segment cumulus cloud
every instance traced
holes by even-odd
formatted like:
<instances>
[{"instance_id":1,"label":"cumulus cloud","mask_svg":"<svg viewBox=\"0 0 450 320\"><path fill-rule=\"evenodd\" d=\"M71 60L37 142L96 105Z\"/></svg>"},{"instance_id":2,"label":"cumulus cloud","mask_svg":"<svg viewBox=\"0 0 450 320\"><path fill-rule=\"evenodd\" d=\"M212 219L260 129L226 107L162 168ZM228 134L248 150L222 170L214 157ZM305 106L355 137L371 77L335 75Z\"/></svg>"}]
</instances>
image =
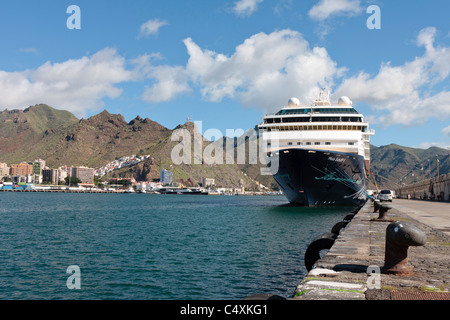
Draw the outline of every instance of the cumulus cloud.
<instances>
[{"instance_id":1,"label":"cumulus cloud","mask_svg":"<svg viewBox=\"0 0 450 320\"><path fill-rule=\"evenodd\" d=\"M423 142L416 146L413 146L416 148L427 149L431 147L437 147L446 149L450 149L450 143L448 142Z\"/></svg>"},{"instance_id":2,"label":"cumulus cloud","mask_svg":"<svg viewBox=\"0 0 450 320\"><path fill-rule=\"evenodd\" d=\"M311 8L308 14L311 19L318 20L322 21L327 19L332 16L345 15L354 15L360 13L362 10L360 4L360 0L320 0L316 5Z\"/></svg>"},{"instance_id":3,"label":"cumulus cloud","mask_svg":"<svg viewBox=\"0 0 450 320\"><path fill-rule=\"evenodd\" d=\"M0 71L0 108L19 108L40 103L44 103L68 110L80 116L90 109L97 109L103 106L102 97L116 98L121 95L122 89L115 85L132 79L132 72L125 68L126 60L118 54L115 49L106 48L89 57L85 56L79 59L56 63L47 62L36 69L14 72Z\"/></svg>"},{"instance_id":4,"label":"cumulus cloud","mask_svg":"<svg viewBox=\"0 0 450 320\"><path fill-rule=\"evenodd\" d=\"M140 26L140 35L141 37L145 37L151 35L155 35L159 34L159 29L163 26L167 25L168 23L167 21L156 19L151 19L153 20L149 20Z\"/></svg>"},{"instance_id":5,"label":"cumulus cloud","mask_svg":"<svg viewBox=\"0 0 450 320\"><path fill-rule=\"evenodd\" d=\"M329 56L325 48L318 47L310 48L308 43L299 32L286 29L268 34L262 33L255 34L236 47L234 54L230 56L201 48L190 38L183 40L189 55L188 63L184 66L152 66L147 77L156 83L148 87L143 97L150 102L159 99L169 100L179 94L187 91L193 86L199 88L203 98L210 101L219 102L226 98L237 99L242 105L257 107L266 110L276 110L288 97L296 96L305 101L309 101L316 97L320 87L332 87L333 79L341 75L343 71Z\"/></svg>"},{"instance_id":6,"label":"cumulus cloud","mask_svg":"<svg viewBox=\"0 0 450 320\"><path fill-rule=\"evenodd\" d=\"M264 1L262 0L239 0L234 3L233 11L236 15L241 16L249 16L254 13L257 9L258 4L262 3Z\"/></svg>"},{"instance_id":7,"label":"cumulus cloud","mask_svg":"<svg viewBox=\"0 0 450 320\"><path fill-rule=\"evenodd\" d=\"M147 67L147 78L155 79L156 83L150 86L146 86L145 90L142 96L143 100L150 103L156 103L169 101L181 94L191 92L191 88L188 81L189 79L188 75L183 67L177 66L164 66L151 66Z\"/></svg>"},{"instance_id":8,"label":"cumulus cloud","mask_svg":"<svg viewBox=\"0 0 450 320\"><path fill-rule=\"evenodd\" d=\"M441 131L444 136L448 138L450 138L450 126L449 126L447 127L446 127Z\"/></svg>"},{"instance_id":9,"label":"cumulus cloud","mask_svg":"<svg viewBox=\"0 0 450 320\"><path fill-rule=\"evenodd\" d=\"M386 125L395 124L410 125L421 124L433 117L437 118L450 117L450 92L445 90L439 91L436 87L449 78L450 70L450 47L438 47L434 45L436 33L436 28L425 28L420 31L417 37L417 44L424 47L425 51L423 55L398 66L394 66L389 62L382 64L376 75L371 75L363 71L356 76L345 79L337 90L335 95L346 95L351 96L353 100L366 102L375 109L387 113L377 118Z\"/></svg>"}]
</instances>

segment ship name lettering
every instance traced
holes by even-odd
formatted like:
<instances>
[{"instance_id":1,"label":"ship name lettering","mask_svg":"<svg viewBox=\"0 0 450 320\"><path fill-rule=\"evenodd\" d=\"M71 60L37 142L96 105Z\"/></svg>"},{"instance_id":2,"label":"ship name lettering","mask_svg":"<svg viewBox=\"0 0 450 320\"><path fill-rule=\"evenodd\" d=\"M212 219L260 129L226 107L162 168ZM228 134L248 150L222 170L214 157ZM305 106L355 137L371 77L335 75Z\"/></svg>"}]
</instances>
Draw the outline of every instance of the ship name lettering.
<instances>
[{"instance_id":1,"label":"ship name lettering","mask_svg":"<svg viewBox=\"0 0 450 320\"><path fill-rule=\"evenodd\" d=\"M343 158L339 158L331 157L332 156L328 157L328 160L338 162L343 162L346 160Z\"/></svg>"}]
</instances>

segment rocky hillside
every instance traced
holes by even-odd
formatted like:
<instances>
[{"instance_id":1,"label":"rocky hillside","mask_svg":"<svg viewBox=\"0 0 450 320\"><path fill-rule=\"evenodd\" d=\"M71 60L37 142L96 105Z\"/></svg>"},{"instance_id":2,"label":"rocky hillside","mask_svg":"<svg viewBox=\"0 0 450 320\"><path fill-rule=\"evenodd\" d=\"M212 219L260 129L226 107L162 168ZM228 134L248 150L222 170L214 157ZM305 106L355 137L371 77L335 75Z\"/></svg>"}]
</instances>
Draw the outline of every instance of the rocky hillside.
<instances>
[{"instance_id":1,"label":"rocky hillside","mask_svg":"<svg viewBox=\"0 0 450 320\"><path fill-rule=\"evenodd\" d=\"M405 182L407 176L410 182L412 178L422 180L422 175L426 179L430 176L437 177L437 159L439 159L439 174L445 174L450 172L450 151L442 148L434 147L423 149L406 147L394 144L377 147L371 146L371 170L374 174L378 186L384 188L393 188L400 183L402 178Z\"/></svg>"},{"instance_id":2,"label":"rocky hillside","mask_svg":"<svg viewBox=\"0 0 450 320\"><path fill-rule=\"evenodd\" d=\"M78 119L69 112L55 109L46 105L36 105L23 110L6 110L0 113L0 162L13 163L24 161L32 161L38 158L45 159L49 167L58 167L62 165L87 166L97 168L115 159L136 154L146 154L152 157L134 166L115 171L113 176L134 177L139 181L158 179L160 171L165 168L173 172L175 181L190 179L198 184L204 178L214 178L217 185L228 187L238 187L240 179L248 189L258 189L258 184L276 188L276 184L272 176L262 175L260 170L263 166L258 159L249 158L249 143L257 144L257 137L251 129L241 137L232 139L225 138L212 142L205 140L192 122L188 122L173 129L169 129L149 119L138 116L130 122L126 122L123 116L104 111L87 119ZM450 172L449 150L433 147L425 150L392 145L371 148L371 176L369 188L375 188L375 181L379 188L393 188L404 176L416 169L416 176L423 166L426 176L437 176L436 158L438 157L440 166L439 170L441 174ZM190 138L191 147L195 144L202 146L201 156L196 158L193 151L189 156L191 160L186 163L174 164L172 160L172 152L177 151L179 156L183 155L181 139L172 139L177 131L183 132ZM219 158L215 151L218 147L232 145L233 160L227 162L226 154L221 155L223 164L209 164L207 157ZM246 147L244 164L236 158L240 147Z\"/></svg>"},{"instance_id":3,"label":"rocky hillside","mask_svg":"<svg viewBox=\"0 0 450 320\"><path fill-rule=\"evenodd\" d=\"M217 164L209 164L202 160L194 161L194 153L191 154L191 160L178 165L174 165L171 157L174 147L181 144L181 139L172 141L172 134L177 130L186 130L191 138L191 144L198 143L202 146L201 156L210 142L203 138L191 121L171 130L149 119L138 116L130 122L126 122L122 116L104 111L87 119L78 119L69 112L57 110L45 105L37 105L26 109L0 112L0 162L5 162L9 164L24 161L32 161L38 158L44 159L49 167L58 167L62 165L87 166L96 168L121 157L136 154L145 154L152 155L149 159L133 167L122 169L114 173L111 177L134 177L139 181L159 179L159 172L164 168L171 170L174 175L174 181L190 179L198 184L204 178L214 178L217 185L228 187L238 187L241 178L247 189L256 189L259 183L257 174L251 177L246 174L236 163L223 165ZM274 178L264 179L268 185L275 184Z\"/></svg>"}]
</instances>

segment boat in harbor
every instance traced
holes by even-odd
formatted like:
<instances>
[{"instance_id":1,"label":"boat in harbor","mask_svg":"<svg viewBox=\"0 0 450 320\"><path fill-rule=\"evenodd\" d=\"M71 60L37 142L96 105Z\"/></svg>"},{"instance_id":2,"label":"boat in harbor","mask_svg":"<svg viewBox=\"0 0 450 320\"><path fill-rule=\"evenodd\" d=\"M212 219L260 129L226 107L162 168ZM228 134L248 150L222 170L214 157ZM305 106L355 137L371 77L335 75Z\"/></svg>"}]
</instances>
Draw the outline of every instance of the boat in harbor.
<instances>
[{"instance_id":1,"label":"boat in harbor","mask_svg":"<svg viewBox=\"0 0 450 320\"><path fill-rule=\"evenodd\" d=\"M186 195L208 195L208 191L205 190L201 188L175 188L165 187L167 188L163 188L159 189L159 193L162 194L167 194Z\"/></svg>"},{"instance_id":2,"label":"boat in harbor","mask_svg":"<svg viewBox=\"0 0 450 320\"><path fill-rule=\"evenodd\" d=\"M291 203L304 206L327 205L342 205L359 206L365 203L369 196L366 189L367 180L370 164L370 137L375 133L373 129L369 129L369 123L364 120L364 116L353 108L352 100L345 96L341 97L336 103L330 103L329 92L321 91L318 99L311 104L301 104L297 98L291 98L286 106L274 114L265 114L263 122L258 125L259 133L266 147L266 156L267 164L286 197Z\"/></svg>"}]
</instances>

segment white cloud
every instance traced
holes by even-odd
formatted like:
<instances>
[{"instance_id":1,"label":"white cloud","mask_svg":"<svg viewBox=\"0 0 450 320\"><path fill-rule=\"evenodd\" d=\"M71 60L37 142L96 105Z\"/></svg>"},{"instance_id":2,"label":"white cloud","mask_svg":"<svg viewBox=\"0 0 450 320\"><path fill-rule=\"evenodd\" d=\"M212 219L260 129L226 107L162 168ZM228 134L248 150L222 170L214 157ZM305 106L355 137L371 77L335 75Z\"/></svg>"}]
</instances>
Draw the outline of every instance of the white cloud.
<instances>
[{"instance_id":1,"label":"white cloud","mask_svg":"<svg viewBox=\"0 0 450 320\"><path fill-rule=\"evenodd\" d=\"M54 107L66 109L80 116L84 115L87 110L91 109L95 110L103 106L102 98L106 97L115 98L121 95L122 89L115 86L120 83L132 79L132 72L125 69L125 59L116 53L116 49L106 48L89 57L86 56L76 60L70 60L60 63L47 62L36 69L16 72L10 72L0 71L0 107L5 108L20 108L39 103L45 103Z\"/></svg>"},{"instance_id":2,"label":"white cloud","mask_svg":"<svg viewBox=\"0 0 450 320\"><path fill-rule=\"evenodd\" d=\"M399 66L393 66L389 63L383 63L375 76L370 75L365 72L361 72L356 76L344 80L340 87L336 91L336 95L346 95L357 101L364 101L380 112L384 111L388 113L378 117L378 121L387 125L394 124L413 125L425 123L429 118L445 118L450 117L450 92L445 90L441 91L437 88L444 80L448 80L450 72L450 48L446 47L442 48L434 45L436 28L424 28L417 37L417 45L425 47L425 54Z\"/></svg>"},{"instance_id":3,"label":"white cloud","mask_svg":"<svg viewBox=\"0 0 450 320\"><path fill-rule=\"evenodd\" d=\"M450 126L446 127L441 131L444 136L450 138Z\"/></svg>"},{"instance_id":4,"label":"white cloud","mask_svg":"<svg viewBox=\"0 0 450 320\"><path fill-rule=\"evenodd\" d=\"M162 65L164 66L152 66L148 67L147 76L149 78L156 79L156 83L151 86L146 86L145 90L142 96L143 100L150 103L156 103L168 101L181 94L190 92L191 89L188 83L188 76L184 68L177 66L175 67Z\"/></svg>"},{"instance_id":5,"label":"white cloud","mask_svg":"<svg viewBox=\"0 0 450 320\"><path fill-rule=\"evenodd\" d=\"M254 13L257 9L258 4L263 2L263 0L240 0L235 2L233 9L233 11L236 15L241 16L249 16Z\"/></svg>"},{"instance_id":6,"label":"white cloud","mask_svg":"<svg viewBox=\"0 0 450 320\"><path fill-rule=\"evenodd\" d=\"M360 0L320 0L319 3L312 7L308 13L309 17L316 20L325 20L331 16L342 15L349 15L349 16L357 14L362 11L360 4Z\"/></svg>"},{"instance_id":7,"label":"white cloud","mask_svg":"<svg viewBox=\"0 0 450 320\"><path fill-rule=\"evenodd\" d=\"M329 56L326 49L318 47L310 48L308 42L304 40L300 33L286 29L269 34L261 33L255 34L236 47L234 54L230 56L202 49L190 38L183 40L190 57L186 66L151 66L148 75L155 83L147 88L144 99L151 102L160 99L166 101L181 93L188 92L191 85L199 88L204 98L210 101L219 102L226 98L236 99L244 105L274 111L287 101L289 97L296 96L305 101L309 101L316 97L320 87L329 87L333 85L333 79L342 74L343 69L337 68L337 64Z\"/></svg>"},{"instance_id":8,"label":"white cloud","mask_svg":"<svg viewBox=\"0 0 450 320\"><path fill-rule=\"evenodd\" d=\"M36 53L39 51L35 48L20 48L20 50L18 51L25 53Z\"/></svg>"},{"instance_id":9,"label":"white cloud","mask_svg":"<svg viewBox=\"0 0 450 320\"><path fill-rule=\"evenodd\" d=\"M151 19L153 20L149 20L140 26L140 36L143 37L151 35L156 35L159 33L159 29L163 26L167 25L168 23L169 22L157 19Z\"/></svg>"},{"instance_id":10,"label":"white cloud","mask_svg":"<svg viewBox=\"0 0 450 320\"><path fill-rule=\"evenodd\" d=\"M427 149L431 147L437 147L446 149L450 149L450 142L424 142L422 143L421 143L417 146L413 146L416 148Z\"/></svg>"}]
</instances>

